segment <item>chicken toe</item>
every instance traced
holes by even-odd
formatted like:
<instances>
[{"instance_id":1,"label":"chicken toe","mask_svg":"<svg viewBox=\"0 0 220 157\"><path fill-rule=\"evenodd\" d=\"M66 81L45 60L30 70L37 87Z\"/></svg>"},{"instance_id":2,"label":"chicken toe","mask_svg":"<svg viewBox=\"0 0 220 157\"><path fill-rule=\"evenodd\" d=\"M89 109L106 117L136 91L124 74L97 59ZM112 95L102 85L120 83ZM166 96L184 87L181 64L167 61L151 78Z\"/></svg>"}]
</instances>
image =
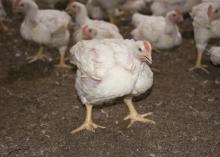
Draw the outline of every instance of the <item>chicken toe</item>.
<instances>
[{"instance_id":1,"label":"chicken toe","mask_svg":"<svg viewBox=\"0 0 220 157\"><path fill-rule=\"evenodd\" d=\"M189 69L189 71L193 71L197 69L198 69L202 70L208 74L209 74L209 72L206 68L209 66L207 65L203 65L202 62L202 53L198 52L197 53L197 57L195 66L193 66L193 67Z\"/></svg>"},{"instance_id":2,"label":"chicken toe","mask_svg":"<svg viewBox=\"0 0 220 157\"><path fill-rule=\"evenodd\" d=\"M69 69L72 67L70 66L65 63L65 52L61 52L60 55L60 60L59 64L55 65L55 67L60 68L65 68Z\"/></svg>"},{"instance_id":3,"label":"chicken toe","mask_svg":"<svg viewBox=\"0 0 220 157\"><path fill-rule=\"evenodd\" d=\"M43 53L43 47L40 47L40 48L36 55L29 57L28 58L29 62L28 60L28 63L32 63L38 60L43 60L41 61L49 60L49 57L44 54Z\"/></svg>"},{"instance_id":4,"label":"chicken toe","mask_svg":"<svg viewBox=\"0 0 220 157\"><path fill-rule=\"evenodd\" d=\"M140 122L145 123L156 124L155 121L145 118L145 117L154 114L151 112L143 114L139 114L136 110L132 102L132 99L130 98L125 98L124 101L125 103L128 107L129 111L129 115L124 118L124 120L128 120L129 119L131 120L129 126L128 124L128 128L132 126L134 123L135 122Z\"/></svg>"},{"instance_id":5,"label":"chicken toe","mask_svg":"<svg viewBox=\"0 0 220 157\"><path fill-rule=\"evenodd\" d=\"M70 132L73 134L74 134L85 129L89 131L95 132L95 129L99 128L103 128L101 129L105 128L105 127L95 124L92 119L92 105L87 104L85 105L86 107L86 118L84 122L81 126L77 128Z\"/></svg>"}]
</instances>

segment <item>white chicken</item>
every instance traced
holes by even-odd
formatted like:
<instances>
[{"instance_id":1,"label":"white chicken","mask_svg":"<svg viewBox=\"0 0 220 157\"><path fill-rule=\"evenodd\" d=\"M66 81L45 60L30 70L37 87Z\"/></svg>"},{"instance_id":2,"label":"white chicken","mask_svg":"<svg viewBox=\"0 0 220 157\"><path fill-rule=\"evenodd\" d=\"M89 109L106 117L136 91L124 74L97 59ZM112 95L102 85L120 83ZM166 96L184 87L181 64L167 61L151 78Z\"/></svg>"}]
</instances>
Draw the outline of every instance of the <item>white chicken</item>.
<instances>
[{"instance_id":1,"label":"white chicken","mask_svg":"<svg viewBox=\"0 0 220 157\"><path fill-rule=\"evenodd\" d=\"M2 3L2 0L0 0L0 30L2 27L3 31L7 31L8 29L7 25L6 27L5 24L3 22L6 18L6 13L4 7Z\"/></svg>"},{"instance_id":2,"label":"white chicken","mask_svg":"<svg viewBox=\"0 0 220 157\"><path fill-rule=\"evenodd\" d=\"M16 0L15 3L15 7L16 11L21 12L26 15L25 16L24 20L20 28L20 32L22 37L27 40L32 41L39 44L40 48L36 56L31 57L29 63L33 62L39 59L43 60L47 59L47 56L43 54L43 45L48 45L46 46L54 47L59 49L60 57L60 63L55 66L60 67L70 68L69 67L69 66L65 64L64 56L69 42L70 33L68 29L68 25L70 24L71 20L71 18L66 12L54 10L39 10L37 5L36 4L33 0Z\"/></svg>"},{"instance_id":3,"label":"white chicken","mask_svg":"<svg viewBox=\"0 0 220 157\"><path fill-rule=\"evenodd\" d=\"M120 6L120 10L121 9L124 11L130 12L132 13L137 12L143 10L147 8L146 5L147 7L147 1L145 0L126 0L122 6Z\"/></svg>"},{"instance_id":4,"label":"white chicken","mask_svg":"<svg viewBox=\"0 0 220 157\"><path fill-rule=\"evenodd\" d=\"M134 14L132 18L132 21L135 27L131 34L135 40L147 40L152 44L153 48L158 49L169 49L181 44L182 42L182 37L179 31L177 24L178 23L183 21L183 18L181 14L178 10L168 12L165 18L161 16L148 16L142 15L138 13Z\"/></svg>"},{"instance_id":5,"label":"white chicken","mask_svg":"<svg viewBox=\"0 0 220 157\"><path fill-rule=\"evenodd\" d=\"M76 30L74 35L75 39L75 41L79 41L83 40L86 34L89 34L89 32L84 31L86 30L84 26L87 26L93 29L94 27L95 29L95 31L90 33L90 34L96 32L96 36L94 33L94 38L122 38L121 33L120 35L119 30L116 25L112 24L111 23L99 20L93 20L88 17L88 14L85 5L81 4L83 3L75 2L73 2L68 5L67 9L66 9L68 13L74 16L75 16L75 20ZM88 31L90 31L89 29Z\"/></svg>"},{"instance_id":6,"label":"white chicken","mask_svg":"<svg viewBox=\"0 0 220 157\"><path fill-rule=\"evenodd\" d=\"M99 127L104 128L98 125L93 122L92 117L92 109L93 105L100 104L107 102L119 97L124 97L124 101L128 108L130 114L124 120L130 119L131 121L128 127L129 127L136 121L147 123L156 123L153 121L143 117L153 114L152 113L148 113L141 115L136 111L133 105L132 100L132 96L137 96L145 92L150 89L153 83L153 74L149 66L145 62L146 60L149 64L152 62L151 55L151 46L149 42L145 41L140 41L117 39L107 39L99 40L96 39L92 40L86 40L78 42L75 46L72 47L70 51L71 55L71 62L78 67L75 85L75 87L82 103L86 106L86 117L84 123L78 128L72 131L73 134L84 129L92 131Z\"/></svg>"},{"instance_id":7,"label":"white chicken","mask_svg":"<svg viewBox=\"0 0 220 157\"><path fill-rule=\"evenodd\" d=\"M220 47L212 47L209 51L210 57L210 61L215 65L220 65Z\"/></svg>"},{"instance_id":8,"label":"white chicken","mask_svg":"<svg viewBox=\"0 0 220 157\"><path fill-rule=\"evenodd\" d=\"M191 11L192 7L200 3L202 1L200 0L154 0L152 3L151 7L151 11L152 11L154 15L161 16L165 16L168 12L173 10L178 9L183 13L186 13Z\"/></svg>"},{"instance_id":9,"label":"white chicken","mask_svg":"<svg viewBox=\"0 0 220 157\"><path fill-rule=\"evenodd\" d=\"M98 19L100 20L106 18L106 15L105 15L107 12L107 17L109 18L112 23L114 23L114 17L116 12L115 11L115 10L120 7L119 6L125 2L127 0L88 0L87 4L88 12L89 10L89 15L94 19Z\"/></svg>"},{"instance_id":10,"label":"white chicken","mask_svg":"<svg viewBox=\"0 0 220 157\"><path fill-rule=\"evenodd\" d=\"M195 66L189 69L191 71L196 69L200 69L208 73L208 70L206 69L207 65L202 65L202 55L205 50L208 43L209 39L214 38L219 38L220 36L220 3L205 2L195 6L192 10L192 11L191 15L193 19L194 34L194 38L196 43L197 53L197 57Z\"/></svg>"},{"instance_id":11,"label":"white chicken","mask_svg":"<svg viewBox=\"0 0 220 157\"><path fill-rule=\"evenodd\" d=\"M35 0L36 3L41 3L49 7L50 8L54 9L57 3L61 2L65 2L64 3L69 1L67 0Z\"/></svg>"}]
</instances>

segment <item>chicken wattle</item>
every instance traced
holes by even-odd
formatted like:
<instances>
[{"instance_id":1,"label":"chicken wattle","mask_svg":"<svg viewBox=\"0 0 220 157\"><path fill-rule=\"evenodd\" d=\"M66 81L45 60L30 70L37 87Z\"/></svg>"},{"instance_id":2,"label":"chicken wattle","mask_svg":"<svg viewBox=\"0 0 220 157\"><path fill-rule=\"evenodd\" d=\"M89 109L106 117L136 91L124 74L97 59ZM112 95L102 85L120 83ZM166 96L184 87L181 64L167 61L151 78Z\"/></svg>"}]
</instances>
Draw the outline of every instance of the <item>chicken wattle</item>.
<instances>
[{"instance_id":1,"label":"chicken wattle","mask_svg":"<svg viewBox=\"0 0 220 157\"><path fill-rule=\"evenodd\" d=\"M75 87L81 101L86 107L87 112L85 122L78 128L72 131L73 134L84 129L94 131L95 128L100 127L102 128L102 126L96 125L92 120L92 106L95 105L110 101L116 98L120 97L124 97L124 102L128 107L129 111L129 115L124 120L130 119L131 121L129 127L136 121L147 123L155 123L154 121L144 118L146 116L152 113L147 113L142 115L138 114L133 105L132 101L132 97L142 94L152 87L153 81L153 74L149 66L145 62L152 63L151 54L151 46L149 42L145 41L140 41L117 39L105 39L99 40L95 39L93 40L87 40L81 41L72 47L70 51L71 55L71 62L76 65L78 69L76 77Z\"/></svg>"}]
</instances>

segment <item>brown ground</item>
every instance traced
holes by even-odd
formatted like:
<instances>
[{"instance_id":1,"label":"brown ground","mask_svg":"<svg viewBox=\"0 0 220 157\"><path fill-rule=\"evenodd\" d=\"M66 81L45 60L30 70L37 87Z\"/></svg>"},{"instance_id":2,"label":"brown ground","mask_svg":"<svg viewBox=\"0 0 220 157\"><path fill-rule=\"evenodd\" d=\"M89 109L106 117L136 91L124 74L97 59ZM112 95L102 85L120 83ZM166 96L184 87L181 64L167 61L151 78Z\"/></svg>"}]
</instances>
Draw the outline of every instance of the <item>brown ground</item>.
<instances>
[{"instance_id":1,"label":"brown ground","mask_svg":"<svg viewBox=\"0 0 220 157\"><path fill-rule=\"evenodd\" d=\"M0 137L0 156L14 157L15 156L24 157L39 156L46 157L119 157L220 157L220 71L219 67L215 67L210 64L206 54L203 61L209 65L210 74L208 75L201 71L189 72L187 69L193 65L195 56L195 48L190 30L192 29L187 20L183 25L185 38L183 44L178 48L169 51L153 54L154 63L152 67L160 69L160 73L155 72L154 87L148 96L136 102L137 109L142 113L151 111L155 114L150 118L156 121L156 125L146 125L137 123L132 127L127 129L128 122L122 120L127 114L127 107L121 102L105 107L94 109L94 120L99 124L106 126L106 129L99 129L94 133L84 131L74 135L70 134L70 131L80 125L84 121L85 110L78 99L74 89L75 70L60 70L53 68L54 63L58 60L58 53L53 53L54 49L48 49L48 52L55 61L51 63L38 62L31 64L27 64L26 58L37 50L36 44L30 44L22 40L18 32L19 25L19 21L15 20L14 22L9 22L8 26L15 29L10 33L1 33L0 38ZM122 31L126 37L126 30L125 26L121 26Z\"/></svg>"}]
</instances>

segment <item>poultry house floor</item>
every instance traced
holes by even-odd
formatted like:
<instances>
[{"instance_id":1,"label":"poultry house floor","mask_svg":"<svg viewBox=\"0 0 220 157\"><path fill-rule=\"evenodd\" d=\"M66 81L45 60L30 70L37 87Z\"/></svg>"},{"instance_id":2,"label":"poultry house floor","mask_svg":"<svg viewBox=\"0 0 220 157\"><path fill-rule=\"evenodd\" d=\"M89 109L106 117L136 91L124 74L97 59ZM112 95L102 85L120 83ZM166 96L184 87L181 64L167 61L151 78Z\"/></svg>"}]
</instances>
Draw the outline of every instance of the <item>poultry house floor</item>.
<instances>
[{"instance_id":1,"label":"poultry house floor","mask_svg":"<svg viewBox=\"0 0 220 157\"><path fill-rule=\"evenodd\" d=\"M188 70L194 63L196 49L193 42L192 27L190 24L190 20L186 20L182 26L184 41L180 47L167 51L153 53L153 68L159 69L160 72L155 71L154 84L153 88L147 95L140 98L135 102L137 110L141 113L150 112L155 114L149 118L156 121L156 125L147 125L138 123L127 129L128 121L122 121L127 114L127 107L119 100L115 104L99 107L94 110L94 121L99 124L107 127L104 129L97 129L95 133L84 131L73 135L69 132L78 126L84 121L85 109L81 104L74 90L75 70L54 69L53 65L58 61L58 53L53 53L54 49L47 49L47 54L55 59L52 63L43 62L39 61L28 65L26 58L38 50L35 44L22 40L19 34L19 19L12 22L8 21L7 25L12 28L11 32L2 32L0 36L0 130L0 156L5 157L30 157L34 156L39 157L128 157L220 157L220 71L219 67L215 67L210 64L208 55L204 55L204 62L208 64L210 73L209 75L201 71L189 72ZM126 22L120 24L120 29L125 36L129 37L130 26ZM212 41L213 45L217 45L219 41Z\"/></svg>"}]
</instances>

